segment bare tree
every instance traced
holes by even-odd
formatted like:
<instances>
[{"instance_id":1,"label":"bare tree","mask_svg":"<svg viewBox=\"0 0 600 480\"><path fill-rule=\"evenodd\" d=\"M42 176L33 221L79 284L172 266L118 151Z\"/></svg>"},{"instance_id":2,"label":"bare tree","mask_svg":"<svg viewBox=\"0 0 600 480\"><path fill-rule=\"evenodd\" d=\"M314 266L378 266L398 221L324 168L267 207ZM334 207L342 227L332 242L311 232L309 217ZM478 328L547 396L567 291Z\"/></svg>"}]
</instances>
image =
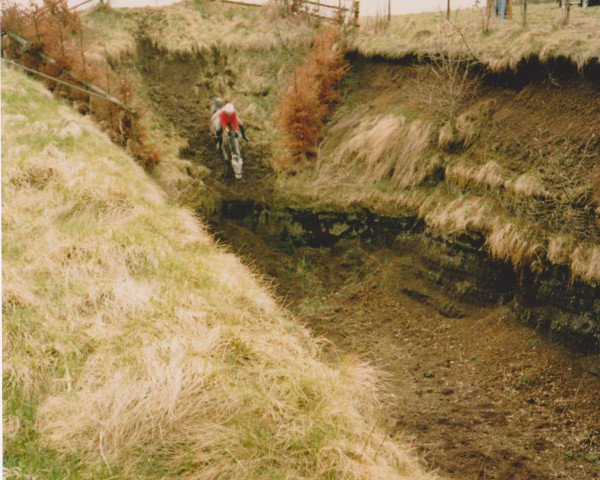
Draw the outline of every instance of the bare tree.
<instances>
[{"instance_id":1,"label":"bare tree","mask_svg":"<svg viewBox=\"0 0 600 480\"><path fill-rule=\"evenodd\" d=\"M433 116L440 129L438 141L438 145L445 147L459 141L464 137L468 136L464 127L468 127L465 122L459 121L460 112L471 103L477 94L480 78L472 72L475 63L472 59L440 54L429 57L429 63L432 75L433 82L421 92L424 105Z\"/></svg>"}]
</instances>

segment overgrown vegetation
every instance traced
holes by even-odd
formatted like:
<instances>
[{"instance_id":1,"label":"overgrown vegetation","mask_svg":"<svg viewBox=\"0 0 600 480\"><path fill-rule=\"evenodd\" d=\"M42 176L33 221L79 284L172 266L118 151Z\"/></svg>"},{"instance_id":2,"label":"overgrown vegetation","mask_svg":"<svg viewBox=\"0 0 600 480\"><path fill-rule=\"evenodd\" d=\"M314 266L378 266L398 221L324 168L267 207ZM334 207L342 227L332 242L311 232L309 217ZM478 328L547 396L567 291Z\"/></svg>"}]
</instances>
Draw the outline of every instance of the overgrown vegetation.
<instances>
[{"instance_id":1,"label":"overgrown vegetation","mask_svg":"<svg viewBox=\"0 0 600 480\"><path fill-rule=\"evenodd\" d=\"M81 113L90 113L110 135L112 140L123 146L146 167L152 167L159 162L161 154L159 147L150 141L144 119L144 107L136 98L134 94L137 86L130 75L125 72L115 73L109 65L107 57L89 54L83 39L83 25L78 13L69 9L66 0L44 0L43 5L32 4L30 8L23 8L18 4L4 3L2 9L2 31L15 34L30 42L30 46L25 48L13 38L3 37L3 47L6 55L21 64L71 84L75 84L89 90L89 83L93 84L117 98L135 111L135 115L119 106L98 97L86 94L54 81L46 80L48 87L56 94L73 102Z\"/></svg>"},{"instance_id":2,"label":"overgrown vegetation","mask_svg":"<svg viewBox=\"0 0 600 480\"><path fill-rule=\"evenodd\" d=\"M287 80L289 87L283 93L281 103L276 114L279 124L285 135L284 143L291 156L275 159L275 166L282 170L293 171L300 170L308 164L314 163L318 153L318 145L323 138L323 130L324 124L332 108L339 101L338 85L349 67L345 58L339 29L332 27L322 29L315 37L314 44L306 59Z\"/></svg>"},{"instance_id":3,"label":"overgrown vegetation","mask_svg":"<svg viewBox=\"0 0 600 480\"><path fill-rule=\"evenodd\" d=\"M335 368L319 361L319 344L283 310L240 262L214 243L190 213L165 202L162 193L136 164L87 121L51 97L43 86L17 72L3 68L2 188L3 204L4 474L10 478L147 478L214 479L218 478L379 479L430 479L404 450L382 432L376 421L379 384L376 373L366 365L346 358ZM58 133L68 123L79 126L80 138L61 138Z\"/></svg>"}]
</instances>

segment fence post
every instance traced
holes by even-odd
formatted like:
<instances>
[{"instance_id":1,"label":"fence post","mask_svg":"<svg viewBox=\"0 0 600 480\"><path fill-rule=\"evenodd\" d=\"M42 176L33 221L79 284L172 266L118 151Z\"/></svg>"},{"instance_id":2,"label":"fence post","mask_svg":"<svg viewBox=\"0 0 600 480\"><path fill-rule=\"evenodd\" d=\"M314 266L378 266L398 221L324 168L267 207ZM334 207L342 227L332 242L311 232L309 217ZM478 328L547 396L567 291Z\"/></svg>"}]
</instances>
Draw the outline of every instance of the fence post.
<instances>
[{"instance_id":1,"label":"fence post","mask_svg":"<svg viewBox=\"0 0 600 480\"><path fill-rule=\"evenodd\" d=\"M563 26L565 26L569 24L570 9L570 0L561 0L562 18L562 22Z\"/></svg>"},{"instance_id":2,"label":"fence post","mask_svg":"<svg viewBox=\"0 0 600 480\"><path fill-rule=\"evenodd\" d=\"M353 4L354 16L354 26L359 29L360 23L360 0L354 0Z\"/></svg>"}]
</instances>

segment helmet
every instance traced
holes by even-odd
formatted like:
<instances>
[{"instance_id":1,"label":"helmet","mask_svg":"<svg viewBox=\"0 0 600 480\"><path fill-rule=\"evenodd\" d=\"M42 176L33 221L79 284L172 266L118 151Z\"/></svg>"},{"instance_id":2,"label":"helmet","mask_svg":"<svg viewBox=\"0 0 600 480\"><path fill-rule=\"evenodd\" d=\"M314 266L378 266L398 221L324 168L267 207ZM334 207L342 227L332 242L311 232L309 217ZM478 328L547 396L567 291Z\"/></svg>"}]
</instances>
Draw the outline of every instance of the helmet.
<instances>
[{"instance_id":1,"label":"helmet","mask_svg":"<svg viewBox=\"0 0 600 480\"><path fill-rule=\"evenodd\" d=\"M233 115L231 114L235 113L235 108L233 104L231 103L227 103L224 108L224 112L228 115Z\"/></svg>"}]
</instances>

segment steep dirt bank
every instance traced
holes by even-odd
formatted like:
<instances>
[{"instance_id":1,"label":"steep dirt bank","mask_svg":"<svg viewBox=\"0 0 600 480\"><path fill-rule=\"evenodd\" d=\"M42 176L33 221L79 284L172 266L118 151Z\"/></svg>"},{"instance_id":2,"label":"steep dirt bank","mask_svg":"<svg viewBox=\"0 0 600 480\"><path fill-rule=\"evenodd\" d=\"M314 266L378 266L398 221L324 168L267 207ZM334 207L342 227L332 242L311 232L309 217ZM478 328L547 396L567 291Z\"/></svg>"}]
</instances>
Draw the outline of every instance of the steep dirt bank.
<instances>
[{"instance_id":1,"label":"steep dirt bank","mask_svg":"<svg viewBox=\"0 0 600 480\"><path fill-rule=\"evenodd\" d=\"M444 288L431 283L418 274L420 266L415 258L415 244L409 239L393 248L347 240L330 247L295 247L256 235L249 229L231 221L225 221L216 227L217 234L259 272L274 282L276 290L314 331L332 342L330 352L333 356L340 349L362 355L388 372L389 411L386 420L392 432L407 431L414 436L420 452L431 466L453 479L600 479L600 379L590 374L582 358L547 340L517 321L510 310L488 301L478 305L456 301L440 303L447 296Z\"/></svg>"},{"instance_id":2,"label":"steep dirt bank","mask_svg":"<svg viewBox=\"0 0 600 480\"><path fill-rule=\"evenodd\" d=\"M470 139L437 151L434 145L427 147L428 155L441 157L434 173L419 184L400 189L377 185L353 177L352 166L319 178L320 170L277 182L268 160L275 153L268 133L251 124L243 181L233 180L229 167L216 154L208 128L210 98L225 90L247 102L271 108L275 99L273 90L248 92L245 83L251 76L249 71L271 78L281 78L274 72L279 61L271 60L261 64L255 57L260 52L247 52L242 64L236 52L214 50L208 54L166 55L140 36L136 63L150 98L159 116L188 141L181 154L212 169L206 181L221 200L242 199L263 204L309 204L335 212L354 211L358 205L397 219L406 211L394 195L418 193L436 214L434 226L427 217L430 211L410 213L424 220L433 235L440 237L428 263L439 263L433 281L454 289L453 264L445 261L444 238L468 240L468 255L476 257L457 284L475 283L478 262L486 262L489 238L496 233L476 224L493 215L503 269L504 284L498 283L496 297L510 291L508 298L518 298L521 317L586 352L597 348L600 328L598 286L580 281L565 264L552 264L543 253L552 235L567 246L555 256L569 256L568 248L576 252L580 242L593 246L600 241L599 215L586 203L588 199L576 188L577 197L569 201L573 183L589 181L588 168L600 153L600 128L593 119L600 115L600 89L586 75L581 75L562 59L543 64L533 58L523 62L514 74L504 72L482 75L472 93L462 97L458 112L468 112ZM346 81L344 97L332 119L322 149L323 165L350 141L346 137L366 116L397 115L402 121L436 125L439 120L431 106L432 97L443 94L435 70L410 58L394 62L353 56L353 67ZM492 205L484 214L469 212L464 204ZM468 225L463 232L453 222ZM481 294L474 286L471 299ZM336 183L342 176L347 173L347 181ZM587 265L583 255L578 264Z\"/></svg>"},{"instance_id":3,"label":"steep dirt bank","mask_svg":"<svg viewBox=\"0 0 600 480\"><path fill-rule=\"evenodd\" d=\"M467 82L468 89L454 97L440 81L447 69L456 69L454 64L416 64L409 58L396 62L355 56L347 82L346 94L334 115L321 149L322 158L315 169L285 180L282 186L298 205L339 212L363 208L391 217L409 214L418 216L439 238L472 238L472 251L486 251L497 260L513 266L512 287L528 308L544 303L576 313L569 320L535 308L531 323L558 326L559 331L597 329L600 325L598 291L600 268L600 212L593 200L592 179L600 154L600 84L572 69L563 61L544 64L531 60L512 76L505 73L483 75ZM582 290L584 309L560 295L564 292ZM449 133L451 120L442 116L451 103L444 95L457 103L454 107L455 133ZM446 272L452 272L452 265L447 265Z\"/></svg>"},{"instance_id":4,"label":"steep dirt bank","mask_svg":"<svg viewBox=\"0 0 600 480\"><path fill-rule=\"evenodd\" d=\"M223 201L221 212L212 218L217 225L224 220L232 220L274 243L284 242L293 247L334 247L338 242L353 239L397 249L413 258L406 267L440 293L434 296L413 292L407 287L402 292L414 296L449 317L463 317L462 309L455 306L455 301L480 306L507 304L521 320L547 336L561 342L582 353L592 354L600 352L600 288L570 278L567 268L549 267L542 273L530 271L525 265L517 272L510 263L494 260L485 250L485 237L475 232L450 235L428 227L418 216L409 214L392 216L377 214L364 209L343 212L285 207L280 205L267 205L245 200ZM594 370L600 375L600 357L590 357Z\"/></svg>"},{"instance_id":5,"label":"steep dirt bank","mask_svg":"<svg viewBox=\"0 0 600 480\"><path fill-rule=\"evenodd\" d=\"M329 133L321 149L325 157L330 156L338 147L343 128L348 129L365 117L375 114L403 115L408 121L419 120L435 125L445 121L438 108L437 101L448 103L452 100L458 102L455 115L466 114L472 129L466 139L451 146L448 152L439 152L447 156L446 163L471 160L478 165L492 160L513 173L537 172L538 168L552 159L568 157L570 153L585 153L587 160L600 157L600 77L583 74L565 60L552 63L541 63L532 59L522 62L519 70L494 73L484 71L455 98L437 98L451 93L440 89L439 75L448 74L441 69L454 67L448 65L434 66L418 62L413 58L392 62L379 58L367 58L352 55L353 68L347 79L346 95L330 124ZM437 140L437 130L432 136Z\"/></svg>"},{"instance_id":6,"label":"steep dirt bank","mask_svg":"<svg viewBox=\"0 0 600 480\"><path fill-rule=\"evenodd\" d=\"M468 211L460 211L463 199L492 204L500 226L515 224L529 234L544 231L556 236L569 235L571 242L585 241L593 245L600 233L598 214L578 203L568 206L551 198L555 192L542 183L554 174L565 175L568 182L583 181L570 170L580 157L584 163L600 153L600 130L593 120L600 111L599 87L558 60L553 64L541 64L530 58L512 77L508 73L489 74L481 78L476 91L463 100L462 110L476 112L470 115L473 131L469 142L432 155L443 155L443 167L423 184L404 189L426 197L437 195L433 205L440 210L458 200L458 212L443 212L430 229L439 239L427 262L438 265L429 277L450 289L471 283L471 298L479 298L480 292L474 286L480 265L486 263L489 233L474 224L461 233L453 224L445 225L446 219L466 214L465 224L469 225ZM389 218L400 218L404 209L397 205L394 190L386 192L385 202L370 204L375 195L361 182L347 191L340 190L335 178L321 178L325 188L314 189L311 173L278 183L268 161L273 152L268 133L251 127L249 135L253 141L246 145L245 175L241 182L233 179L229 168L215 152L207 124L211 96L219 94L220 88L235 93L243 90L248 73L242 74L251 57L241 67L233 52L215 50L209 54L166 55L141 39L138 44L137 65L156 112L188 142L181 152L185 157L209 167L212 173L205 180L220 200L242 199L264 205L311 204L318 210L326 203L329 211L354 211L356 205L386 212ZM484 297L498 297L509 291L508 299L518 299L519 316L532 325L548 332L583 351L594 351L599 343L600 308L597 285L589 285L573 277L566 265L553 265L543 257L535 243L518 237L500 240L506 256L502 259L504 284L497 282L495 295L490 288ZM364 117L390 114L401 116L407 121L436 122L435 115L426 106L439 87L432 66L413 63L415 59L392 62L353 56L353 69L346 80L344 98L331 121L327 137L322 147L323 163L348 142L346 136ZM444 237L460 240L461 236L470 243L467 254L476 258L455 282L452 262L445 262ZM533 258L525 258L517 267L510 266L511 256L520 249L531 250ZM273 102L273 93L254 92L252 101ZM255 68L264 75L273 70L275 63L266 63ZM563 171L544 171L547 164L567 169ZM555 188L560 196L565 184ZM344 188L353 187L351 178ZM425 216L411 211L412 216Z\"/></svg>"}]
</instances>

